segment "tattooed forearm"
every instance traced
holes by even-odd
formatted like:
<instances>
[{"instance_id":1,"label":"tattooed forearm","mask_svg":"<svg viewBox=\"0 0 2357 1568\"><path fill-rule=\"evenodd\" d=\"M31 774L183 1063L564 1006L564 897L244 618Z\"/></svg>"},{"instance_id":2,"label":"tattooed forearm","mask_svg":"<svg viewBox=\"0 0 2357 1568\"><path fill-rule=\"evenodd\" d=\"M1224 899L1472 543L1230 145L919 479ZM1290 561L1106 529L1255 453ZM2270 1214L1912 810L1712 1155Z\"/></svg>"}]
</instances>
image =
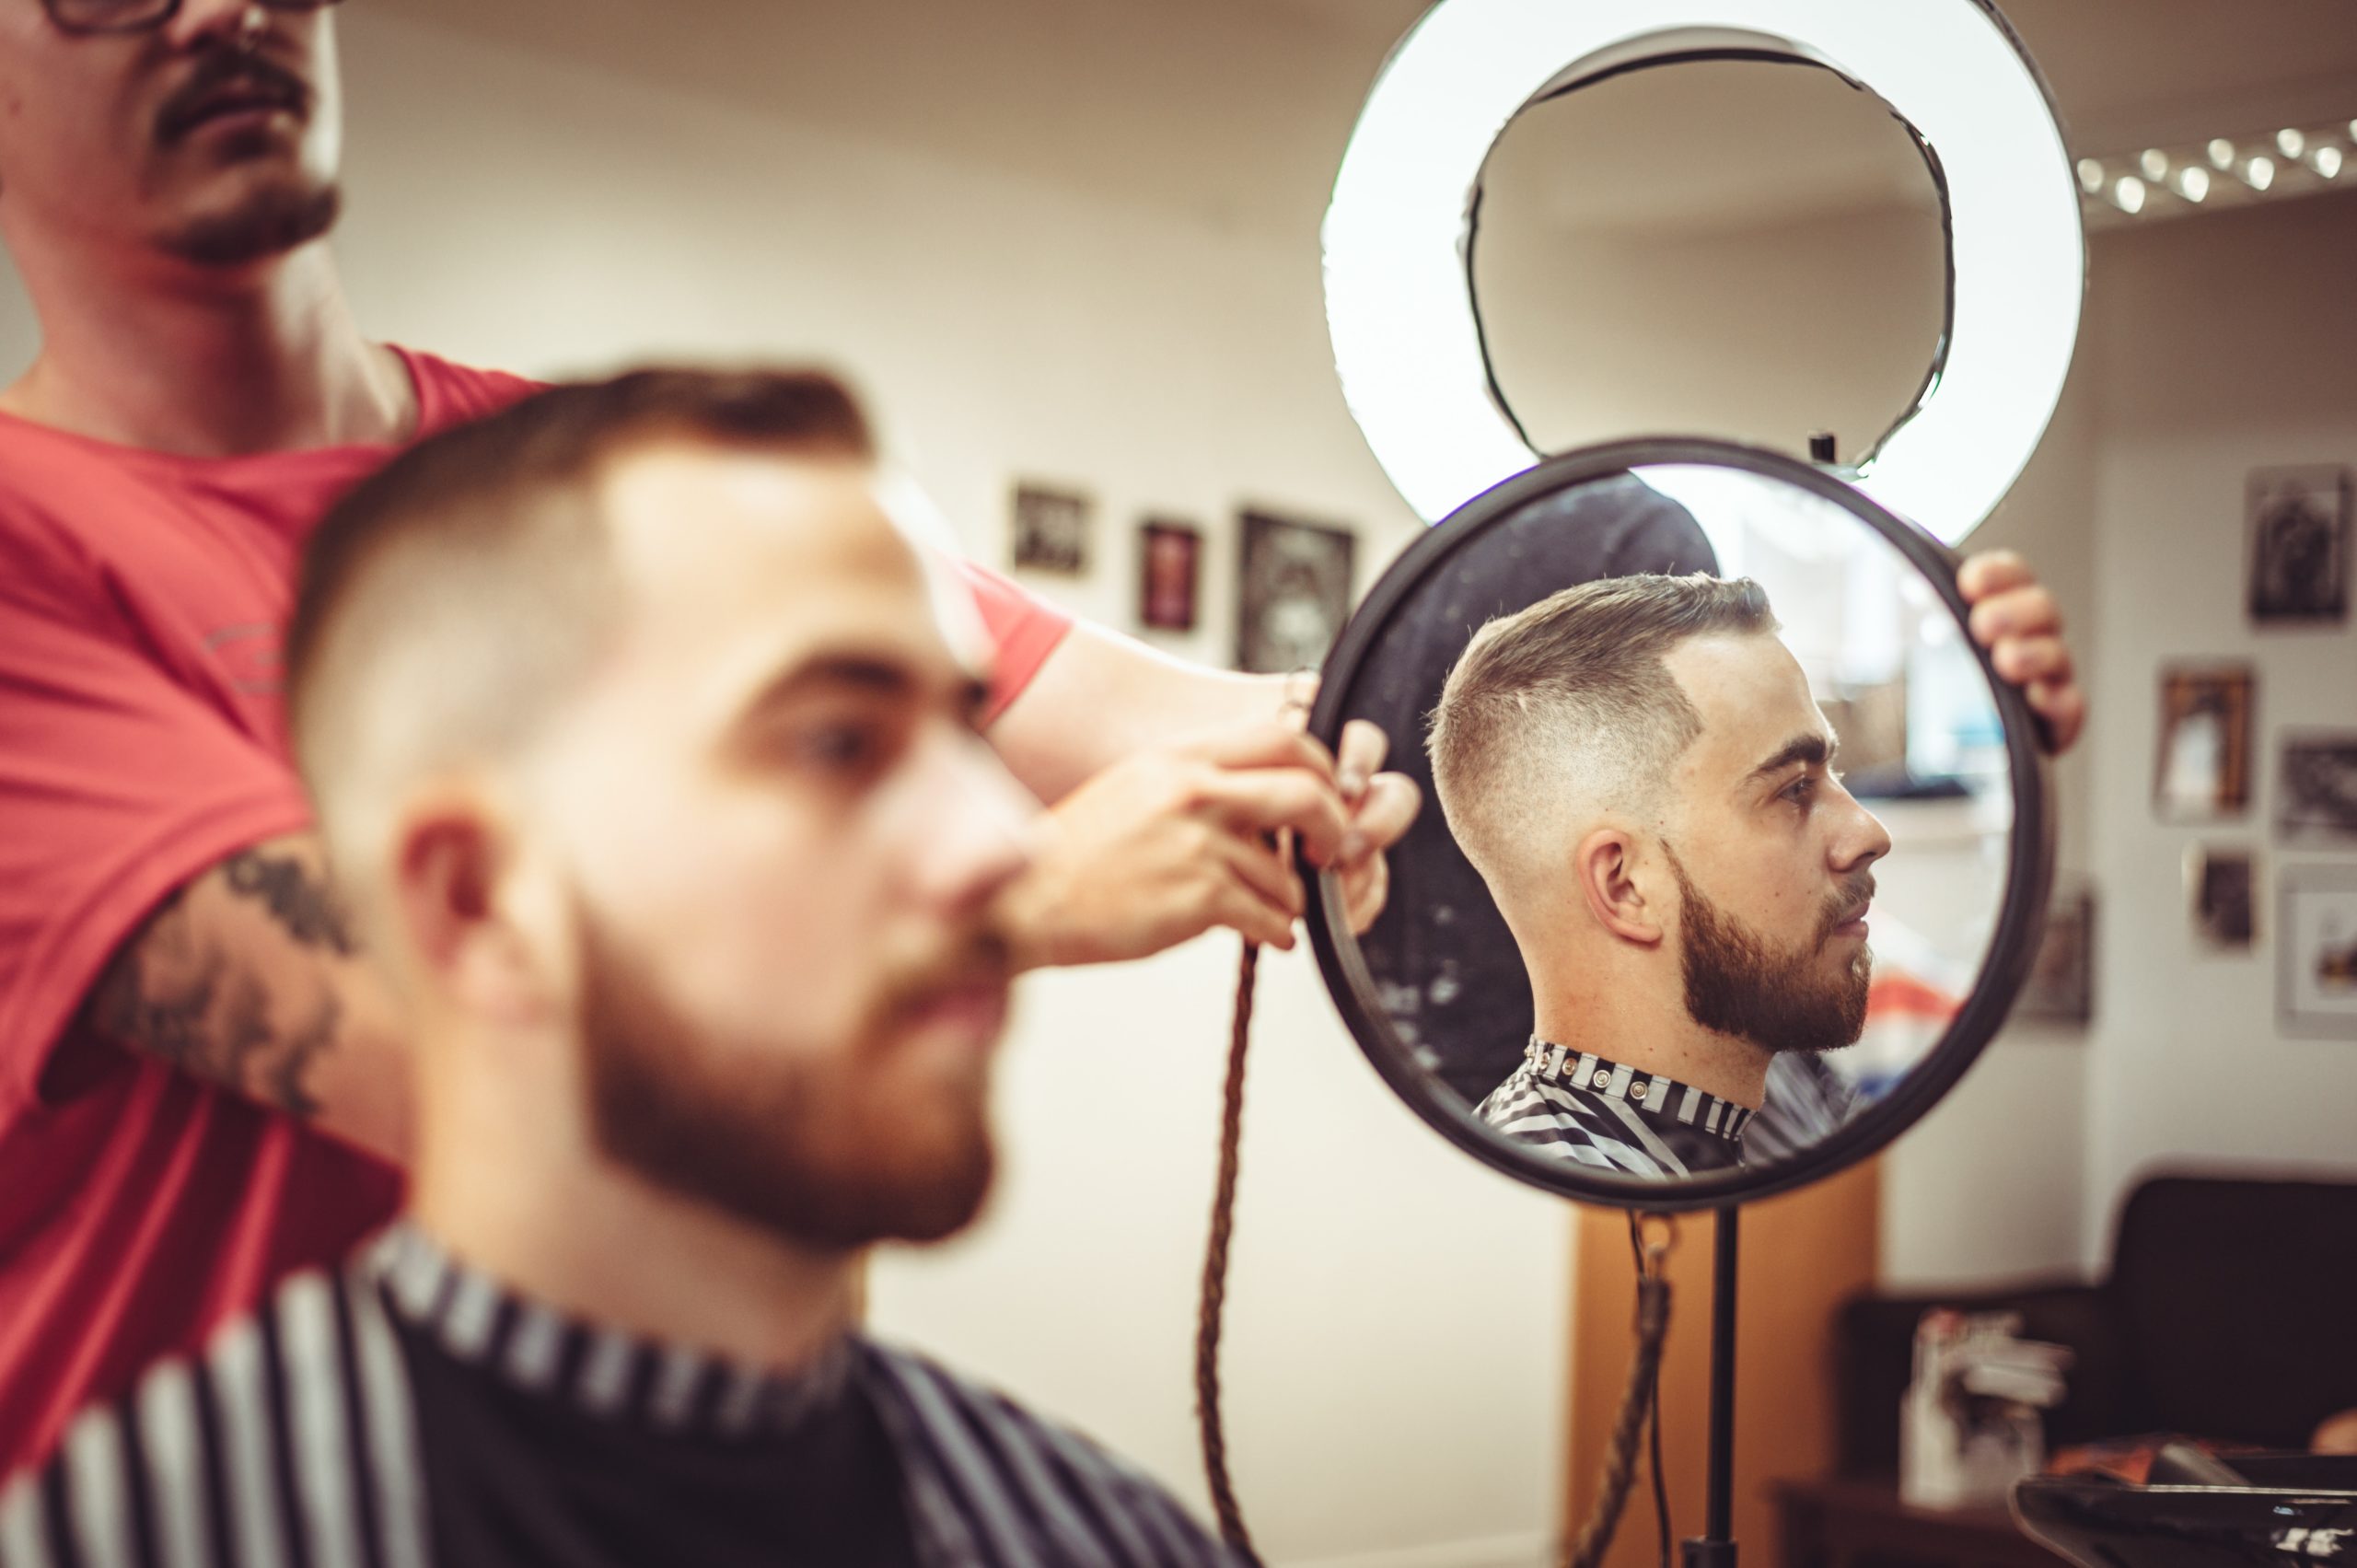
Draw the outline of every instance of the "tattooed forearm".
<instances>
[{"instance_id":1,"label":"tattooed forearm","mask_svg":"<svg viewBox=\"0 0 2357 1568\"><path fill-rule=\"evenodd\" d=\"M321 874L296 857L250 851L233 855L221 865L228 888L237 894L260 900L296 941L312 946L323 946L346 958L357 952L345 915Z\"/></svg>"},{"instance_id":2,"label":"tattooed forearm","mask_svg":"<svg viewBox=\"0 0 2357 1568\"><path fill-rule=\"evenodd\" d=\"M319 969L323 952L349 958L357 948L319 871L298 857L250 851L232 857L158 909L143 929L116 954L89 999L85 1019L98 1036L160 1060L168 1065L308 1119L321 1109L311 1082L314 1068L336 1043L343 1011L328 976ZM264 915L239 910L257 903Z\"/></svg>"}]
</instances>

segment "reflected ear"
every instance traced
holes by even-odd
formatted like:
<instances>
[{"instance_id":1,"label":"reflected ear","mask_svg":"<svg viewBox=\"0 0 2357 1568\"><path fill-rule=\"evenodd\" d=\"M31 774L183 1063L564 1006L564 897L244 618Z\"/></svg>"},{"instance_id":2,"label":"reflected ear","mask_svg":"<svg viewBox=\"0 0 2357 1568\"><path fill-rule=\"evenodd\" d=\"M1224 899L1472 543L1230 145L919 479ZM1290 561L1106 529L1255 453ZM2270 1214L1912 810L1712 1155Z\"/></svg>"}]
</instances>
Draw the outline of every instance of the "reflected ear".
<instances>
[{"instance_id":1,"label":"reflected ear","mask_svg":"<svg viewBox=\"0 0 2357 1568\"><path fill-rule=\"evenodd\" d=\"M1573 851L1573 866L1575 883L1590 914L1613 935L1646 947L1658 945L1666 936L1665 912L1655 906L1636 875L1637 838L1625 830L1607 827L1595 830L1580 841Z\"/></svg>"},{"instance_id":2,"label":"reflected ear","mask_svg":"<svg viewBox=\"0 0 2357 1568\"><path fill-rule=\"evenodd\" d=\"M512 917L516 889L506 885L520 873L520 855L505 819L477 795L454 793L430 799L412 810L403 819L393 863L396 909L427 984L459 1011L515 1023L547 1011L549 980L533 943Z\"/></svg>"}]
</instances>

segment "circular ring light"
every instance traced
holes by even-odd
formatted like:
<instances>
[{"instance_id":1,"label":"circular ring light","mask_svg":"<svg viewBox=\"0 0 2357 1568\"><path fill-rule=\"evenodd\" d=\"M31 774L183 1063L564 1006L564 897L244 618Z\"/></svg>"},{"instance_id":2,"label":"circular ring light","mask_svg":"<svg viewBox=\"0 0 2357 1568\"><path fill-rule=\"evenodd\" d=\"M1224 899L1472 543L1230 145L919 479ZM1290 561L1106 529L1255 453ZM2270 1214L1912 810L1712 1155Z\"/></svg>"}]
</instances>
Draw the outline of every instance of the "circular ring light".
<instances>
[{"instance_id":1,"label":"circular ring light","mask_svg":"<svg viewBox=\"0 0 2357 1568\"><path fill-rule=\"evenodd\" d=\"M1481 168L1504 127L1530 102L1605 75L1678 59L1734 55L1793 59L1822 65L1882 98L1917 137L1941 191L1949 241L1948 332L1919 401L1852 470L1860 489L1955 545L1980 523L2009 490L2045 433L2073 357L2084 291L2085 255L2077 180L2045 86L2008 24L1983 0L1440 0L1399 45L1376 82L1348 146L1323 227L1327 312L1345 401L1394 485L1428 523L1538 461L1492 383L1469 266Z\"/></svg>"}]
</instances>

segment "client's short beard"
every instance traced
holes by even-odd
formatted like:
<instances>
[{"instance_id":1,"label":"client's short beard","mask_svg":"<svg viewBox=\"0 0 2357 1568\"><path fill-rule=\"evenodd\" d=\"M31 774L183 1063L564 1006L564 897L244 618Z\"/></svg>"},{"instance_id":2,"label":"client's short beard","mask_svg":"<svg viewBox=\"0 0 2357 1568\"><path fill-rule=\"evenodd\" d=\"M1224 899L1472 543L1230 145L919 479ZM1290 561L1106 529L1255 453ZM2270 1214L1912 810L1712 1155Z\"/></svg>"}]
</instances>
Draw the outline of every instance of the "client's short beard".
<instances>
[{"instance_id":1,"label":"client's short beard","mask_svg":"<svg viewBox=\"0 0 2357 1568\"><path fill-rule=\"evenodd\" d=\"M802 1246L842 1252L886 1240L923 1242L943 1239L970 1224L989 1191L996 1166L984 1108L979 1104L933 1145L911 1147L911 1121L859 1097L856 1074L876 1043L864 1040L847 1057L796 1063L749 1051L729 1066L715 1066L714 1045L673 1009L652 975L581 911L582 1030L593 1137L601 1152L664 1190L710 1205Z\"/></svg>"},{"instance_id":2,"label":"client's short beard","mask_svg":"<svg viewBox=\"0 0 2357 1568\"><path fill-rule=\"evenodd\" d=\"M1863 949L1839 981L1829 983L1818 977L1817 963L1831 933L1871 890L1872 877L1862 877L1830 897L1810 940L1797 950L1781 953L1712 902L1689 879L1677 855L1664 847L1681 894L1682 965L1688 1011L1698 1025L1750 1041L1770 1052L1829 1050L1853 1044L1862 1034L1866 1016L1872 968L1871 951Z\"/></svg>"},{"instance_id":3,"label":"client's short beard","mask_svg":"<svg viewBox=\"0 0 2357 1568\"><path fill-rule=\"evenodd\" d=\"M341 214L342 190L332 183L302 190L277 188L263 190L236 210L203 217L163 238L159 246L168 254L205 268L230 269L284 254L330 233Z\"/></svg>"}]
</instances>

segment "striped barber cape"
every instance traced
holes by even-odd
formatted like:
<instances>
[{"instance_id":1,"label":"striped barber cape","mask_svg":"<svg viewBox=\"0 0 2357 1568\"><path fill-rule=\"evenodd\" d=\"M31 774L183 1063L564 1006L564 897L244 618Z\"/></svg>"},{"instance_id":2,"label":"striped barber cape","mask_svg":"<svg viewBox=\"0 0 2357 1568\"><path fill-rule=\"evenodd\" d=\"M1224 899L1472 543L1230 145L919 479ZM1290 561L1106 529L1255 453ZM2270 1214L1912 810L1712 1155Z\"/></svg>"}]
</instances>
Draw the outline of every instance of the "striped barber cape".
<instances>
[{"instance_id":1,"label":"striped barber cape","mask_svg":"<svg viewBox=\"0 0 2357 1568\"><path fill-rule=\"evenodd\" d=\"M1496 1130L1549 1156L1604 1169L1657 1180L1742 1167L1744 1132L1753 1115L1751 1109L1667 1078L1533 1037L1516 1071L1481 1101L1476 1115Z\"/></svg>"},{"instance_id":2,"label":"striped barber cape","mask_svg":"<svg viewBox=\"0 0 2357 1568\"><path fill-rule=\"evenodd\" d=\"M745 1564L1188 1566L1237 1561L1137 1468L921 1358L851 1335L792 1375L768 1373L561 1316L461 1264L414 1228L396 1227L340 1272L294 1275L259 1312L232 1323L199 1357L159 1364L122 1401L84 1412L50 1462L0 1489L0 1568L661 1568Z\"/></svg>"}]
</instances>

